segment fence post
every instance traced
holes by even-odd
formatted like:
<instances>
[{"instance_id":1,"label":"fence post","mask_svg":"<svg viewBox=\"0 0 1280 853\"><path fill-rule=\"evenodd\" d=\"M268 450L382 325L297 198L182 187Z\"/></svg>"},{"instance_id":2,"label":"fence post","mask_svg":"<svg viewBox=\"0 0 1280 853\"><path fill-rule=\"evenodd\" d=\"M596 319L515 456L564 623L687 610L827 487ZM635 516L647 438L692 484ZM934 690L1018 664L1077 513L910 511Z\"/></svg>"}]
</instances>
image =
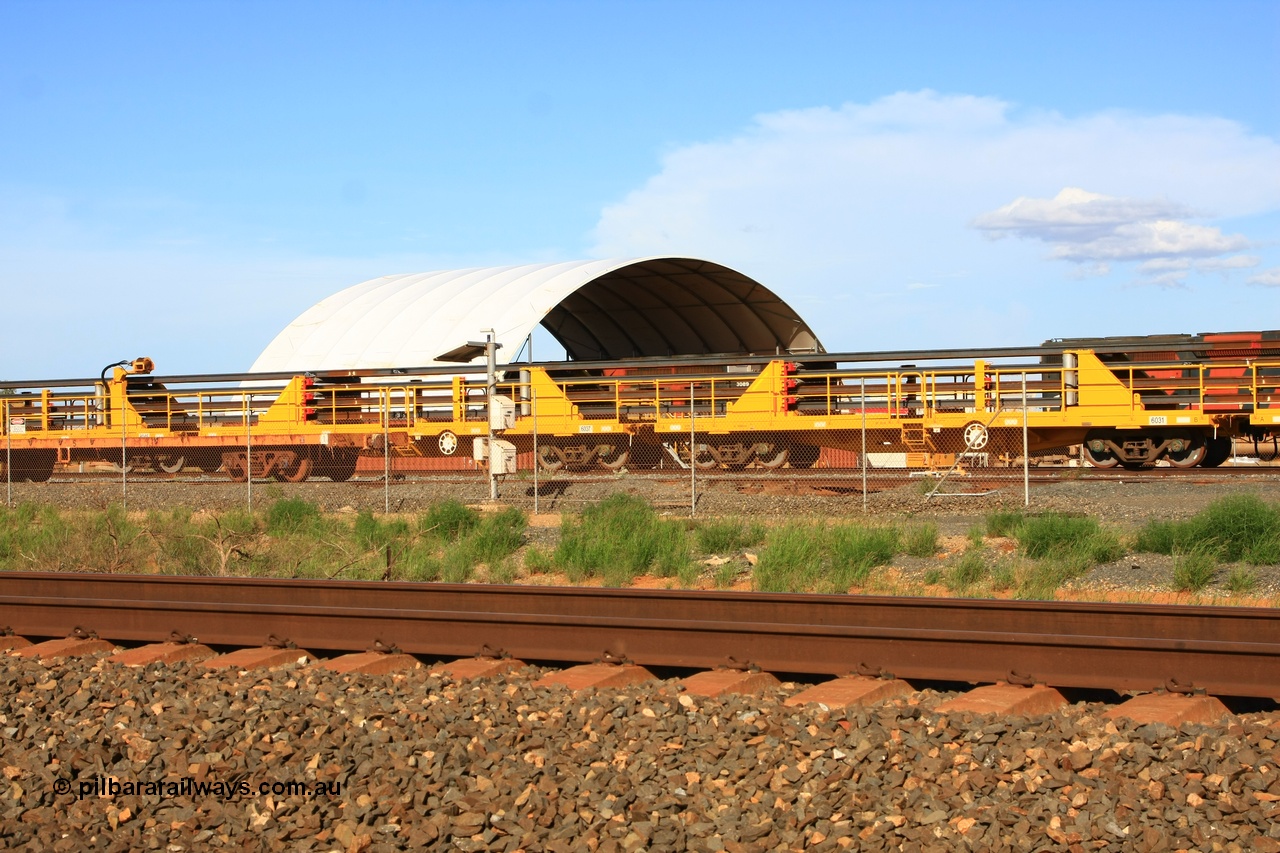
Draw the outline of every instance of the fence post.
<instances>
[{"instance_id":1,"label":"fence post","mask_svg":"<svg viewBox=\"0 0 1280 853\"><path fill-rule=\"evenodd\" d=\"M689 386L690 430L689 450L690 454L689 464L691 489L690 496L690 519L696 515L696 442L695 404L693 386L692 381Z\"/></svg>"},{"instance_id":2,"label":"fence post","mask_svg":"<svg viewBox=\"0 0 1280 853\"><path fill-rule=\"evenodd\" d=\"M127 513L127 476L128 472L127 455L127 419L126 414L127 382L121 386L121 400L120 423L122 444L121 451L122 499L123 508Z\"/></svg>"},{"instance_id":3,"label":"fence post","mask_svg":"<svg viewBox=\"0 0 1280 853\"><path fill-rule=\"evenodd\" d=\"M536 391L533 384L531 372L529 393L531 401L533 451L532 466L533 466L534 514L539 514L540 510L539 475L540 463L537 425L538 421Z\"/></svg>"},{"instance_id":4,"label":"fence post","mask_svg":"<svg viewBox=\"0 0 1280 853\"><path fill-rule=\"evenodd\" d=\"M389 479L390 475L389 454L389 424L391 409L391 388L386 388L385 393L385 402L383 414L384 464L384 514L389 514ZM406 406L406 425L407 423L407 404Z\"/></svg>"},{"instance_id":5,"label":"fence post","mask_svg":"<svg viewBox=\"0 0 1280 853\"><path fill-rule=\"evenodd\" d=\"M861 451L860 455L862 484L862 501L864 514L868 513L867 474L867 455L866 412L866 378L862 377L861 382L860 400L861 404Z\"/></svg>"},{"instance_id":6,"label":"fence post","mask_svg":"<svg viewBox=\"0 0 1280 853\"><path fill-rule=\"evenodd\" d=\"M12 491L12 476L11 443L12 424L10 418L10 410L7 401L4 405L4 418L6 445L6 460L5 464L6 486L7 496L6 505L11 508L13 506Z\"/></svg>"},{"instance_id":7,"label":"fence post","mask_svg":"<svg viewBox=\"0 0 1280 853\"><path fill-rule=\"evenodd\" d=\"M249 514L253 513L252 498L253 473L252 466L252 449L251 430L252 414L251 393L245 393L245 420L246 442L246 466L245 470L247 487L247 506Z\"/></svg>"},{"instance_id":8,"label":"fence post","mask_svg":"<svg viewBox=\"0 0 1280 853\"><path fill-rule=\"evenodd\" d=\"M1024 477L1024 506L1029 506L1029 450L1028 425L1027 374L1022 372L1022 410Z\"/></svg>"}]
</instances>

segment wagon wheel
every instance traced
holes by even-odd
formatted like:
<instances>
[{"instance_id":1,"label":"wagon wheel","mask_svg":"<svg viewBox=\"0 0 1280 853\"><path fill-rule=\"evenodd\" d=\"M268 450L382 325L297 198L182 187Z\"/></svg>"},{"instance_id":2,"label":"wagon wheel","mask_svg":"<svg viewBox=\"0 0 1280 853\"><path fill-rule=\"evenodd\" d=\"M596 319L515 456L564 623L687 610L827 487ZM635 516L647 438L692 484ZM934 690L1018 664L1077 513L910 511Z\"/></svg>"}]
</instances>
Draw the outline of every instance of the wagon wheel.
<instances>
[{"instance_id":1,"label":"wagon wheel","mask_svg":"<svg viewBox=\"0 0 1280 853\"><path fill-rule=\"evenodd\" d=\"M692 464L700 470L709 470L718 467L719 463L715 452L711 446L706 444L696 444L694 447Z\"/></svg>"},{"instance_id":2,"label":"wagon wheel","mask_svg":"<svg viewBox=\"0 0 1280 853\"><path fill-rule=\"evenodd\" d=\"M1194 439L1186 449L1178 453L1170 452L1166 453L1166 457L1172 466L1182 468L1189 468L1200 464L1206 458L1208 450L1207 445L1199 439Z\"/></svg>"},{"instance_id":3,"label":"wagon wheel","mask_svg":"<svg viewBox=\"0 0 1280 853\"><path fill-rule=\"evenodd\" d=\"M627 463L629 456L628 450L617 445L602 445L597 448L597 458L601 465L608 469L616 471L622 469Z\"/></svg>"},{"instance_id":4,"label":"wagon wheel","mask_svg":"<svg viewBox=\"0 0 1280 853\"><path fill-rule=\"evenodd\" d=\"M305 481L312 472L314 463L310 456L300 453L294 453L290 462L282 462L276 470L275 477L278 481L297 483Z\"/></svg>"},{"instance_id":5,"label":"wagon wheel","mask_svg":"<svg viewBox=\"0 0 1280 853\"><path fill-rule=\"evenodd\" d=\"M793 468L812 468L817 462L821 453L821 448L811 445L801 445L792 449L790 456L790 461Z\"/></svg>"},{"instance_id":6,"label":"wagon wheel","mask_svg":"<svg viewBox=\"0 0 1280 853\"><path fill-rule=\"evenodd\" d=\"M1219 437L1211 439L1207 442L1207 448L1205 457L1200 463L1202 467L1217 467L1221 465L1232 455L1233 443L1231 438Z\"/></svg>"},{"instance_id":7,"label":"wagon wheel","mask_svg":"<svg viewBox=\"0 0 1280 853\"><path fill-rule=\"evenodd\" d=\"M789 449L784 447L780 448L773 446L774 454L771 458L757 453L757 461L763 467L767 469L776 469L781 467L787 462L790 455Z\"/></svg>"},{"instance_id":8,"label":"wagon wheel","mask_svg":"<svg viewBox=\"0 0 1280 853\"><path fill-rule=\"evenodd\" d=\"M12 474L17 481L46 482L51 478L57 457L56 451L45 451L38 450L14 453Z\"/></svg>"},{"instance_id":9,"label":"wagon wheel","mask_svg":"<svg viewBox=\"0 0 1280 853\"><path fill-rule=\"evenodd\" d=\"M459 442L456 434L451 431L445 430L438 437L437 443L440 453L445 456L451 456L458 450Z\"/></svg>"},{"instance_id":10,"label":"wagon wheel","mask_svg":"<svg viewBox=\"0 0 1280 853\"><path fill-rule=\"evenodd\" d=\"M222 461L222 469L233 482L245 482L247 478L246 461L242 454L230 454L223 454Z\"/></svg>"},{"instance_id":11,"label":"wagon wheel","mask_svg":"<svg viewBox=\"0 0 1280 853\"><path fill-rule=\"evenodd\" d=\"M1083 447L1084 455L1087 461L1094 467L1101 469L1108 469L1113 468L1120 464L1120 460L1112 453L1106 450L1096 452L1090 449L1086 443Z\"/></svg>"},{"instance_id":12,"label":"wagon wheel","mask_svg":"<svg viewBox=\"0 0 1280 853\"><path fill-rule=\"evenodd\" d=\"M660 446L648 444L636 444L628 451L632 469L652 469L657 467L661 461L663 452Z\"/></svg>"},{"instance_id":13,"label":"wagon wheel","mask_svg":"<svg viewBox=\"0 0 1280 853\"><path fill-rule=\"evenodd\" d=\"M171 456L167 457L161 457L158 463L159 468L165 473L171 474L175 474L181 471L185 466L185 456Z\"/></svg>"},{"instance_id":14,"label":"wagon wheel","mask_svg":"<svg viewBox=\"0 0 1280 853\"><path fill-rule=\"evenodd\" d=\"M541 445L538 450L538 459L539 465L544 471L551 472L555 472L561 470L564 466L566 462L566 457L561 449L552 445Z\"/></svg>"},{"instance_id":15,"label":"wagon wheel","mask_svg":"<svg viewBox=\"0 0 1280 853\"><path fill-rule=\"evenodd\" d=\"M353 476L358 463L358 452L345 451L347 452L332 451L332 460L326 467L326 473L333 482L345 482Z\"/></svg>"}]
</instances>

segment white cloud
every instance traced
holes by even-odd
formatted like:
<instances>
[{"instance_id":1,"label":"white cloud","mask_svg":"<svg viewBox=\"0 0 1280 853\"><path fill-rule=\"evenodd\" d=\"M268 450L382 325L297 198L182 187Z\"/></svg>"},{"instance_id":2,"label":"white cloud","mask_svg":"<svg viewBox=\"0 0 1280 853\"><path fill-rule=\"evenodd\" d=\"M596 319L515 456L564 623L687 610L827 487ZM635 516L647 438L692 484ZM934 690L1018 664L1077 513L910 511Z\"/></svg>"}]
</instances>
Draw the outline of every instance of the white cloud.
<instances>
[{"instance_id":1,"label":"white cloud","mask_svg":"<svg viewBox=\"0 0 1280 853\"><path fill-rule=\"evenodd\" d=\"M1234 255L1229 257L1198 259L1183 257L1164 257L1150 259L1141 264L1139 268L1142 272L1184 271L1194 269L1202 272L1247 269L1257 266L1261 260L1255 255Z\"/></svg>"},{"instance_id":2,"label":"white cloud","mask_svg":"<svg viewBox=\"0 0 1280 853\"><path fill-rule=\"evenodd\" d=\"M997 210L975 217L973 226L998 238L1009 234L1052 244L1051 258L1095 265L1127 261L1143 261L1139 272L1151 275L1149 282L1165 285L1183 283L1186 278L1177 272L1237 269L1257 264L1257 259L1245 256L1219 257L1251 246L1243 235L1224 235L1220 228L1184 222L1193 213L1189 207L1164 199L1116 198L1068 186L1051 199L1020 197Z\"/></svg>"},{"instance_id":3,"label":"white cloud","mask_svg":"<svg viewBox=\"0 0 1280 853\"><path fill-rule=\"evenodd\" d=\"M812 298L840 306L812 319L826 344L862 349L865 339L896 334L890 315L920 327L920 337L944 342L962 334L987 336L992 323L1020 344L1039 331L1001 325L1002 321L1040 323L1046 336L1063 334L1061 303L1050 300L1055 287L1090 288L1100 309L1120 296L1103 294L1130 283L1140 263L1183 257L1202 263L1138 274L1140 280L1171 284L1210 267L1229 276L1243 249L1269 244L1268 235L1248 232L1248 218L1280 210L1280 142L1223 118L1111 111L1075 117L1017 108L996 98L922 92L897 94L868 103L785 111L760 116L729 138L683 146L668 152L648 181L600 213L591 253L604 256L686 253L719 260L753 275L791 299ZM1143 321L1179 329L1186 323L1185 307L1161 304L1143 316ZM886 294L894 293L918 307L904 316ZM904 288L945 280L956 286L941 289ZM1231 302L1217 298L1204 303L1208 311ZM996 234L1034 239L990 240Z\"/></svg>"},{"instance_id":4,"label":"white cloud","mask_svg":"<svg viewBox=\"0 0 1280 853\"><path fill-rule=\"evenodd\" d=\"M1139 222L1118 226L1108 235L1082 243L1062 242L1053 249L1052 257L1069 260L1096 261L1102 260L1119 261L1141 260L1183 256L1212 256L1248 248L1250 242L1241 235L1223 235L1220 229L1169 220L1159 220L1154 222Z\"/></svg>"},{"instance_id":5,"label":"white cloud","mask_svg":"<svg viewBox=\"0 0 1280 853\"><path fill-rule=\"evenodd\" d=\"M973 222L974 226L996 237L1009 233L1024 237L1034 237L1045 240L1088 241L1105 237L1119 227L1133 222L1188 217L1192 212L1184 206L1161 199L1149 200L1114 198L1073 187L1063 188L1053 199L1044 199L1021 197L995 211L977 216Z\"/></svg>"},{"instance_id":6,"label":"white cloud","mask_svg":"<svg viewBox=\"0 0 1280 853\"><path fill-rule=\"evenodd\" d=\"M1248 283L1254 285L1268 287L1280 287L1280 267L1274 267L1260 272L1249 278Z\"/></svg>"}]
</instances>

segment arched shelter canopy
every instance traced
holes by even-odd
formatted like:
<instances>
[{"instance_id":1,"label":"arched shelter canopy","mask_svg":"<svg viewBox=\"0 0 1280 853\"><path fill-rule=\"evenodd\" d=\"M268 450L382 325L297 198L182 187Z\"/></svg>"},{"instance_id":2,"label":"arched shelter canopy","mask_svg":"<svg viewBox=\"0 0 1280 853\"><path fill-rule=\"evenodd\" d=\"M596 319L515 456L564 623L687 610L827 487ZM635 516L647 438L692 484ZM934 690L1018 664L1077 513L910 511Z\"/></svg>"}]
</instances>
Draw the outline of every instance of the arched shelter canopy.
<instances>
[{"instance_id":1,"label":"arched shelter canopy","mask_svg":"<svg viewBox=\"0 0 1280 853\"><path fill-rule=\"evenodd\" d=\"M688 258L656 258L599 260L382 276L336 293L304 312L278 335L253 364L252 371L272 371L423 367L438 363L438 357L471 341L483 340L484 330L494 329L500 361L512 359L527 336L540 324L563 345L570 360L713 354L763 354L824 351L809 326L778 296L751 278L714 262Z\"/></svg>"}]
</instances>

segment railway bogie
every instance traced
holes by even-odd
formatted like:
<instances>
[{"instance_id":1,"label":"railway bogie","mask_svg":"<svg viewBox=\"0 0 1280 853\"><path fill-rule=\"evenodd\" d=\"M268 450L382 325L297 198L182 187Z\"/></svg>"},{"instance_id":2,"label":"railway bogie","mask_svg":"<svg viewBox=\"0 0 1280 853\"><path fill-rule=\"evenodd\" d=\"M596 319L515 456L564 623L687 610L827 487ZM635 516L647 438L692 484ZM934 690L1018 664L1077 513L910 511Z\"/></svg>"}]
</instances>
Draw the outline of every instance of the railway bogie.
<instances>
[{"instance_id":1,"label":"railway bogie","mask_svg":"<svg viewBox=\"0 0 1280 853\"><path fill-rule=\"evenodd\" d=\"M524 461L551 471L617 471L669 466L706 470L801 469L865 458L875 465L1001 464L1031 453L1075 445L1097 467L1214 467L1230 458L1233 438L1275 443L1280 429L1280 332L1145 338L1104 347L1100 341L1058 343L1034 361L913 354L910 363L888 365L863 357L710 358L655 365L642 361L611 366L519 365L497 377L496 392L515 412L496 427ZM360 378L336 373L262 379L250 376L222 387L198 377L178 382L153 378L149 359L138 359L87 385L22 383L0 397L8 477L47 481L59 464L94 463L167 474L219 471L234 480L265 477L291 483L319 477L341 482L354 476L360 454L472 459L475 440L490 433L487 378L472 367L405 377L389 372Z\"/></svg>"}]
</instances>

